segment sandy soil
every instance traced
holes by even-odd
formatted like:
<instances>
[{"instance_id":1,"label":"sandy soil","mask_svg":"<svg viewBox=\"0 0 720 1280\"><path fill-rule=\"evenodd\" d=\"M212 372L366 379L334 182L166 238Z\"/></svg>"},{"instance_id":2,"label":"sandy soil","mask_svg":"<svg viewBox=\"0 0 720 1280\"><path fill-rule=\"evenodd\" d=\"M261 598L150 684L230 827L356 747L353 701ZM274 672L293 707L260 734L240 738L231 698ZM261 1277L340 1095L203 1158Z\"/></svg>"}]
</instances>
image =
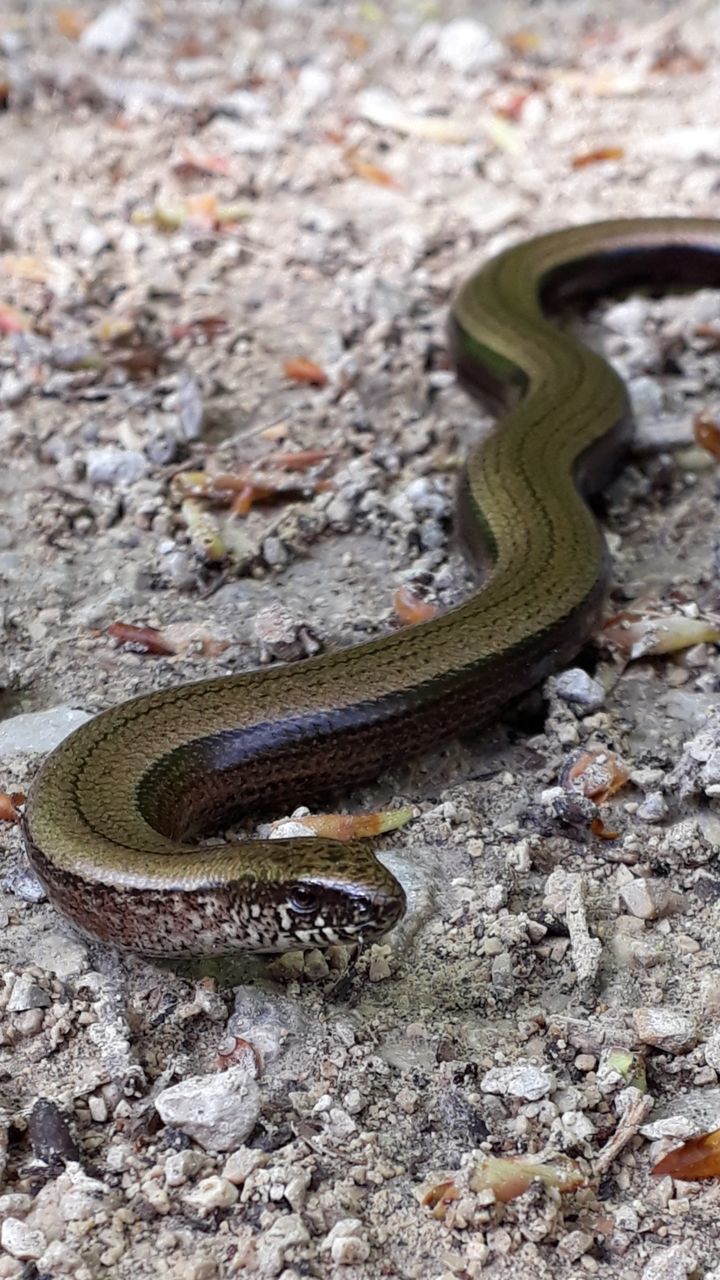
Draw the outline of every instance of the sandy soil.
<instances>
[{"instance_id":1,"label":"sandy soil","mask_svg":"<svg viewBox=\"0 0 720 1280\"><path fill-rule=\"evenodd\" d=\"M389 630L394 592L403 583L445 608L471 589L450 531L455 472L466 449L489 424L453 384L444 341L448 303L458 282L489 253L549 227L617 215L718 213L720 11L714 5L527 3L485 5L180 3L77 9L7 0L0 13L0 536L0 788L20 793L72 719L143 691L300 653L309 632L328 651ZM380 848L412 892L411 911L395 937L357 957L313 954L191 973L117 955L74 936L23 866L18 828L3 823L1 1076L6 1167L0 1194L0 1279L260 1276L424 1279L592 1276L670 1280L720 1276L716 1181L678 1183L649 1171L680 1138L720 1127L720 1019L718 832L720 670L714 644L701 640L679 653L621 664L597 643L578 659L595 684L568 674L484 734L450 746L341 801L352 810L409 802L416 817ZM628 378L638 418L638 447L601 513L615 562L612 610L658 604L680 617L717 613L716 461L692 443L695 414L717 409L719 295L704 291L690 298L614 300L573 325ZM282 490L241 516L179 501L177 471L247 472ZM597 809L568 785L568 769L583 751L622 759L630 779ZM506 1205L487 1188L488 1157L535 1156L546 1175ZM176 655L156 658L110 638L112 623L157 627L176 642ZM293 483L276 457L298 449L326 452ZM287 375L286 363L303 358L317 366L316 386Z\"/></svg>"}]
</instances>

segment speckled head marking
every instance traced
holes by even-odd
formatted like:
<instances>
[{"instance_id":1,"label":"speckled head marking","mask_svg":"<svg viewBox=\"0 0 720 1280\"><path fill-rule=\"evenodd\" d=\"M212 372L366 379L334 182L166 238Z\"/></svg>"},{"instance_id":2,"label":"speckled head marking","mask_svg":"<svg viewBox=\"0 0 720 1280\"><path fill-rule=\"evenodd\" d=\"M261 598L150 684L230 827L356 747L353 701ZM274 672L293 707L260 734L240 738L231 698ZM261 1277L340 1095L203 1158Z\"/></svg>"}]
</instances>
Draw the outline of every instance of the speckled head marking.
<instances>
[{"instance_id":1,"label":"speckled head marking","mask_svg":"<svg viewBox=\"0 0 720 1280\"><path fill-rule=\"evenodd\" d=\"M46 859L38 847L29 845L33 864L55 904L73 918L84 933L116 946L152 956L189 956L254 952L273 952L369 941L383 935L401 918L405 907L404 893L391 873L376 859L367 845L299 839L300 854L289 869L281 841L253 841L258 856L233 880L224 880L222 870L234 845L197 850L219 874L206 876L203 885L169 874L160 888L159 877L140 888L129 874L95 878L66 871Z\"/></svg>"},{"instance_id":2,"label":"speckled head marking","mask_svg":"<svg viewBox=\"0 0 720 1280\"><path fill-rule=\"evenodd\" d=\"M194 847L189 839L224 827L236 814L251 809L282 812L340 787L352 786L464 729L482 724L502 706L572 658L592 631L601 609L609 571L602 536L583 497L606 482L628 441L631 424L627 393L618 375L598 356L559 331L543 314L544 305L649 283L708 287L720 285L720 221L664 218L606 222L546 235L500 254L466 282L452 306L451 333L460 382L473 393L513 408L468 457L458 495L458 520L466 546L486 575L481 589L446 615L356 647L285 666L185 685L125 702L82 726L47 758L30 791L24 825L28 853L55 903L82 928L102 939L152 954L214 953L239 949L276 950L379 935L403 913L404 892L363 846L310 840L254 841Z\"/></svg>"}]
</instances>

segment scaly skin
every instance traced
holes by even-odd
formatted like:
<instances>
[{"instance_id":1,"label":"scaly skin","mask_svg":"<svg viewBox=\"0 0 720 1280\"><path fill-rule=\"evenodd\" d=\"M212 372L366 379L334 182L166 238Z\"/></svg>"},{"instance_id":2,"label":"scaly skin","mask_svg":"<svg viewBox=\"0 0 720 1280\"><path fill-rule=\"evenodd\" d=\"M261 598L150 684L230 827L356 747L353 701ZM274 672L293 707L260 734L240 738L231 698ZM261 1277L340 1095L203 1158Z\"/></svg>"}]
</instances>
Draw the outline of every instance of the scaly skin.
<instances>
[{"instance_id":1,"label":"scaly skin","mask_svg":"<svg viewBox=\"0 0 720 1280\"><path fill-rule=\"evenodd\" d=\"M188 841L257 806L288 805L376 776L393 763L492 717L501 706L571 659L592 631L603 603L608 573L603 539L583 497L603 485L616 466L632 426L623 382L602 359L559 332L543 315L543 305L640 285L720 285L720 221L672 218L608 222L570 229L519 245L493 260L463 286L452 309L451 330L459 376L471 394L513 405L492 435L470 454L459 486L458 523L471 557L486 571L486 582L467 602L436 619L372 642L297 664L194 683L127 701L80 727L47 758L32 786L23 823L27 854L57 907L94 937L150 955L214 954L243 950L272 951L378 937L404 912L404 891L365 844L299 839L196 846Z\"/></svg>"}]
</instances>

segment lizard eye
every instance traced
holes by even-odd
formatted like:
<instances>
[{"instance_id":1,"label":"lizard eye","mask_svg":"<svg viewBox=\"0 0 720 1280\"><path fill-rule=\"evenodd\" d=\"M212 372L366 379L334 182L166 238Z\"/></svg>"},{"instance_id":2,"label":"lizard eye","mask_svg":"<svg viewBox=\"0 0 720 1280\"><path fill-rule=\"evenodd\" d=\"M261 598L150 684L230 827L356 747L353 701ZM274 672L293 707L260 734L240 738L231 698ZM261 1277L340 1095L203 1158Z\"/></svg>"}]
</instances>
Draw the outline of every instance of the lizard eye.
<instances>
[{"instance_id":1,"label":"lizard eye","mask_svg":"<svg viewBox=\"0 0 720 1280\"><path fill-rule=\"evenodd\" d=\"M292 909L302 914L308 914L313 913L319 910L320 906L319 896L316 890L306 884L298 883L292 886L289 893L289 904Z\"/></svg>"}]
</instances>

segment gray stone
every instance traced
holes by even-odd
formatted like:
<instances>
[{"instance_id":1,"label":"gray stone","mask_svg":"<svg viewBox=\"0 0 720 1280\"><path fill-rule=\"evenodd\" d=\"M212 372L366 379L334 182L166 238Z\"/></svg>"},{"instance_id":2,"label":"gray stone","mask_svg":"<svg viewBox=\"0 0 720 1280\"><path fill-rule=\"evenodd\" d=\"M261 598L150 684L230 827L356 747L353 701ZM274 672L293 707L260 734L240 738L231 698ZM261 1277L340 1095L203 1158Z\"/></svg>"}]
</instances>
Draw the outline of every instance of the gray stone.
<instances>
[{"instance_id":1,"label":"gray stone","mask_svg":"<svg viewBox=\"0 0 720 1280\"><path fill-rule=\"evenodd\" d=\"M658 791L654 791L648 793L638 807L637 812L637 817L646 822L651 823L655 823L663 821L668 816L668 807L662 792Z\"/></svg>"},{"instance_id":2,"label":"gray stone","mask_svg":"<svg viewBox=\"0 0 720 1280\"><path fill-rule=\"evenodd\" d=\"M255 1080L241 1067L234 1067L216 1075L190 1077L162 1091L155 1100L155 1106L165 1124L179 1129L209 1151L230 1151L239 1147L253 1129L259 1116L261 1095Z\"/></svg>"},{"instance_id":3,"label":"gray stone","mask_svg":"<svg viewBox=\"0 0 720 1280\"><path fill-rule=\"evenodd\" d=\"M92 485L111 485L128 486L145 476L149 469L149 462L145 455L139 451L120 449L112 446L90 449L86 456L87 478Z\"/></svg>"},{"instance_id":4,"label":"gray stone","mask_svg":"<svg viewBox=\"0 0 720 1280\"><path fill-rule=\"evenodd\" d=\"M21 974L14 983L7 1007L10 1012L21 1012L50 1007L51 1001L49 993L39 986L27 974Z\"/></svg>"},{"instance_id":5,"label":"gray stone","mask_svg":"<svg viewBox=\"0 0 720 1280\"><path fill-rule=\"evenodd\" d=\"M87 948L79 939L58 931L53 930L40 934L34 939L27 958L42 968L60 978L75 976L85 972L89 965Z\"/></svg>"},{"instance_id":6,"label":"gray stone","mask_svg":"<svg viewBox=\"0 0 720 1280\"><path fill-rule=\"evenodd\" d=\"M598 710L605 702L605 691L602 685L580 668L573 668L559 674L553 682L556 694L562 700L588 712Z\"/></svg>"},{"instance_id":7,"label":"gray stone","mask_svg":"<svg viewBox=\"0 0 720 1280\"><path fill-rule=\"evenodd\" d=\"M46 753L53 749L76 728L91 718L85 711L62 705L43 712L21 714L0 722L0 759L17 752L31 752Z\"/></svg>"}]
</instances>

